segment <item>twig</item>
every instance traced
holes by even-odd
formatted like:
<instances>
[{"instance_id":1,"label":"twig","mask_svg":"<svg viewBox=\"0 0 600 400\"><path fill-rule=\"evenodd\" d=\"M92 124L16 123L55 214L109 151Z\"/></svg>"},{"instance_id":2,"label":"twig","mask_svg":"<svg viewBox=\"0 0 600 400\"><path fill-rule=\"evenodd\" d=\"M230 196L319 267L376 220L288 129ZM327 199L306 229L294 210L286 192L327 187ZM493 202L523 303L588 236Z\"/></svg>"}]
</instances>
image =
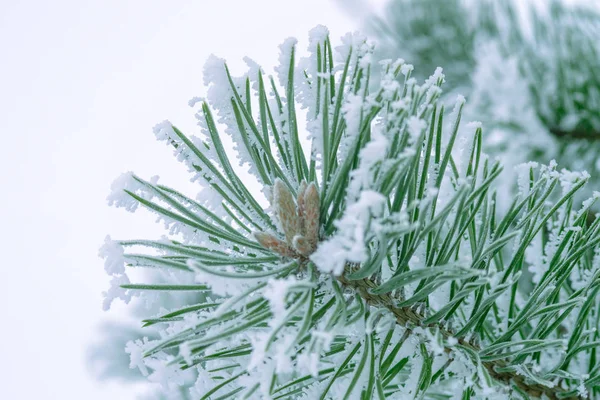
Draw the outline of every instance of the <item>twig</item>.
<instances>
[{"instance_id":1,"label":"twig","mask_svg":"<svg viewBox=\"0 0 600 400\"><path fill-rule=\"evenodd\" d=\"M410 307L399 307L395 306L395 301L389 294L377 295L371 293L371 289L375 289L377 285L369 279L353 280L347 280L343 274L336 279L344 286L354 290L368 303L373 306L387 308L396 318L398 324L402 326L410 325L425 328L432 328L421 323L426 317ZM499 360L482 363L489 372L490 376L496 380L510 386L511 382L529 395L535 398L541 398L544 394L548 399L555 400L580 400L579 396L566 396L567 391L559 387L550 388L543 385L527 382L524 376L508 372L497 372L495 368L501 368L507 365L504 361ZM478 346L462 338L456 338L461 345L478 353L482 350ZM453 336L451 332L438 325L440 333L446 338ZM448 347L444 347L447 352L455 351Z\"/></svg>"}]
</instances>

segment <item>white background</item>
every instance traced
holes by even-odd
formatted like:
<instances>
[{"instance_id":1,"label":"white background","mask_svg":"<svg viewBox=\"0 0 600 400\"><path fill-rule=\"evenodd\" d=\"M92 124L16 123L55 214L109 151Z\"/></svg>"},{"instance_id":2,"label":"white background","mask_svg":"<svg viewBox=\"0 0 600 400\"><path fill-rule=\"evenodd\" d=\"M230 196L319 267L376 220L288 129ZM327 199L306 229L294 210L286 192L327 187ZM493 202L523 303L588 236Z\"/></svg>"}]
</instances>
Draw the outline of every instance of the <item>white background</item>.
<instances>
[{"instance_id":1,"label":"white background","mask_svg":"<svg viewBox=\"0 0 600 400\"><path fill-rule=\"evenodd\" d=\"M115 238L156 237L163 232L144 212L132 215L105 205L111 181L123 171L133 170L145 179L157 174L170 186L190 185L184 168L172 159L170 149L154 141L151 126L167 118L188 130L194 129L193 111L186 104L191 97L202 93L201 65L211 52L227 59L235 71L246 54L270 70L277 58L277 45L288 36L297 36L305 47L307 32L318 23L328 25L335 40L357 25L333 0L222 0L212 1L70 0L34 1L0 0L0 208L2 227L0 237L0 399L133 399L141 389L117 383L95 382L85 362L87 346L96 338L100 321L108 317L101 310L101 293L109 285L97 253L107 232ZM123 307L118 307L111 317L124 317Z\"/></svg>"}]
</instances>

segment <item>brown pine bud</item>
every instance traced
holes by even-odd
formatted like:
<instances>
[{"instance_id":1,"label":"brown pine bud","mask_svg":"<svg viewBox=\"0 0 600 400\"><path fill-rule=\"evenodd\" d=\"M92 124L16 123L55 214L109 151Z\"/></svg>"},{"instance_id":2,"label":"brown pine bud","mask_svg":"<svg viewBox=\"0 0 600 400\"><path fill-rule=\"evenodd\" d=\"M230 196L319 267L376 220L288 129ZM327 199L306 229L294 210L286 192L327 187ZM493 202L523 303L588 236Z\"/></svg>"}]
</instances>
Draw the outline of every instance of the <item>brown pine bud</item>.
<instances>
[{"instance_id":1,"label":"brown pine bud","mask_svg":"<svg viewBox=\"0 0 600 400\"><path fill-rule=\"evenodd\" d=\"M320 207L320 201L317 187L315 183L311 182L306 189L304 196L304 212L305 236L311 248L311 252L315 250L317 246L319 233Z\"/></svg>"},{"instance_id":2,"label":"brown pine bud","mask_svg":"<svg viewBox=\"0 0 600 400\"><path fill-rule=\"evenodd\" d=\"M307 184L305 180L302 180L299 187L297 197L298 218L299 220L299 232L301 235L305 235L305 220L304 222L305 214L304 195L307 188Z\"/></svg>"},{"instance_id":3,"label":"brown pine bud","mask_svg":"<svg viewBox=\"0 0 600 400\"><path fill-rule=\"evenodd\" d=\"M311 249L310 245L304 236L300 235L296 235L293 240L293 248L300 254L304 256L309 256L311 253Z\"/></svg>"},{"instance_id":4,"label":"brown pine bud","mask_svg":"<svg viewBox=\"0 0 600 400\"><path fill-rule=\"evenodd\" d=\"M295 257L295 252L287 244L268 233L260 232L254 232L254 235L259 244L265 248L270 250L282 256L287 257Z\"/></svg>"},{"instance_id":5,"label":"brown pine bud","mask_svg":"<svg viewBox=\"0 0 600 400\"><path fill-rule=\"evenodd\" d=\"M285 184L280 180L276 178L274 186L273 197L275 207L275 211L285 235L286 241L290 246L292 244L293 238L299 231L299 220L294 199L291 193Z\"/></svg>"}]
</instances>

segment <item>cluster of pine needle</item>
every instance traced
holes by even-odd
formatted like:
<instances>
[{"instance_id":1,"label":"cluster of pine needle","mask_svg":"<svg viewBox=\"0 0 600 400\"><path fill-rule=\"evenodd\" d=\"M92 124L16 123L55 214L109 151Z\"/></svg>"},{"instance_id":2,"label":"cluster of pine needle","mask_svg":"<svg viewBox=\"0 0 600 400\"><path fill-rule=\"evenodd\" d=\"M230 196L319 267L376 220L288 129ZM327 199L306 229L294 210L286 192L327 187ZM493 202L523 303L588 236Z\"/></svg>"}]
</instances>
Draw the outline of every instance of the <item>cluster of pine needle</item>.
<instances>
[{"instance_id":1,"label":"cluster of pine needle","mask_svg":"<svg viewBox=\"0 0 600 400\"><path fill-rule=\"evenodd\" d=\"M160 183L128 173L116 180L109 202L133 212L141 206L157 214L169 229L169 236L158 240L113 240L108 238L102 250L113 284L107 293L107 307L114 298L148 297L157 292L180 296L180 303L146 316L143 323L148 334L126 344L132 366L160 386L165 398L204 399L417 399L563 399L596 398L600 393L599 327L600 315L600 221L589 212L599 194L582 203L576 199L590 175L560 170L554 162L544 165L529 163L519 167L517 194L501 205L496 187L503 167L483 152L485 129L480 123L461 124L465 99L459 96L449 113L440 100L445 77L440 68L422 82L412 77L413 66L402 60L376 62L373 44L360 35L346 35L335 49L325 28L318 26L310 33L307 57L300 57L295 40L286 40L280 48L280 63L275 76L268 76L251 60L247 75L233 77L223 60L211 57L204 70L209 92L198 108L199 134L189 136L167 121L156 126L156 136L167 143L204 189L198 200ZM153 272L151 282L130 282L131 270L145 268ZM222 144L226 134L236 143L233 151Z\"/></svg>"}]
</instances>

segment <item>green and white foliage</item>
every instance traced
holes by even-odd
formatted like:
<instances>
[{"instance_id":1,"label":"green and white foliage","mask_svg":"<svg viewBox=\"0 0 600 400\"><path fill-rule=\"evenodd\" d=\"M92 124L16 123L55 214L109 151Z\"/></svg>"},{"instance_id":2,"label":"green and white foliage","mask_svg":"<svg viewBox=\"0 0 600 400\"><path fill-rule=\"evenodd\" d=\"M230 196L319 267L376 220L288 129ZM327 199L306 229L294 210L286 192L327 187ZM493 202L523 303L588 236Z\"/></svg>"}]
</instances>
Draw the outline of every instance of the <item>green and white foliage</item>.
<instances>
[{"instance_id":1,"label":"green and white foliage","mask_svg":"<svg viewBox=\"0 0 600 400\"><path fill-rule=\"evenodd\" d=\"M517 53L522 61L522 73L529 84L533 105L540 119L553 136L556 150L552 155L566 166L573 169L586 169L592 176L595 187L600 181L600 163L598 162L600 151L600 78L597 72L600 68L600 10L597 6L569 5L557 0L552 0L547 10L531 9L532 37L522 34L523 49Z\"/></svg>"},{"instance_id":2,"label":"green and white foliage","mask_svg":"<svg viewBox=\"0 0 600 400\"><path fill-rule=\"evenodd\" d=\"M572 136L582 138L600 136L600 77L596 72L600 67L600 46L598 39L600 32L600 10L596 7L572 5L568 6L559 0L551 0L548 10L539 10L532 8L532 37L528 39L524 33L523 66L524 75L531 83L530 88L539 117L549 129L558 136Z\"/></svg>"},{"instance_id":3,"label":"green and white foliage","mask_svg":"<svg viewBox=\"0 0 600 400\"><path fill-rule=\"evenodd\" d=\"M477 64L476 53L478 43L489 36L497 35L498 29L496 20L497 16L490 12L490 0L389 0L380 14L373 14L367 23L365 28L378 39L378 56L385 58L400 54L419 67L420 71L415 71L415 77L425 79L427 72L444 65L445 74L449 81L445 89L464 93L470 89L472 74Z\"/></svg>"},{"instance_id":4,"label":"green and white foliage","mask_svg":"<svg viewBox=\"0 0 600 400\"><path fill-rule=\"evenodd\" d=\"M300 57L296 41L288 38L280 48L280 64L273 78L248 59L249 73L240 77L232 76L225 62L212 56L204 71L209 94L197 104L199 132L190 136L167 121L154 128L157 138L166 142L203 188L198 200L165 185L127 172L115 182L108 202L133 212L141 206L155 213L169 228L169 236L158 240L107 240L102 251L114 283L105 296L107 308L115 297L129 302L133 296L148 297L157 292L186 296L180 307L148 315L143 324L159 330L160 339L141 338L126 345L133 367L162 386L167 398L214 399L471 399L598 398L600 381L599 336L600 218L588 223L589 210L599 195L579 205L573 197L588 181L588 174L558 170L556 165L523 164L519 174L519 190L505 212L496 211L496 186L503 167L482 153L482 127L476 123L460 128L465 98L459 97L450 113L439 102L444 76L440 68L421 84L411 77L413 67L402 60L375 63L374 46L361 35L346 35L335 49L324 26L310 32L307 57ZM141 267L153 272L148 282L130 281L130 274ZM222 144L227 134L237 146L233 152ZM255 180L239 177L247 169ZM380 78L372 83L374 70Z\"/></svg>"},{"instance_id":5,"label":"green and white foliage","mask_svg":"<svg viewBox=\"0 0 600 400\"><path fill-rule=\"evenodd\" d=\"M564 0L554 0L545 3L515 0L453 0L449 1L427 0L390 0L382 17L372 15L371 30L383 44L381 54L383 58L396 54L410 55L411 63L432 69L443 64L448 80L456 78L455 86L470 99L465 114L485 123L488 133L483 137L488 151L501 159L508 168L528 160L547 163L554 158L566 168L589 171L594 187L600 183L600 165L598 156L600 150L600 78L597 73L600 67L600 10L594 2L572 4ZM513 177L507 177L507 183L512 182Z\"/></svg>"},{"instance_id":6,"label":"green and white foliage","mask_svg":"<svg viewBox=\"0 0 600 400\"><path fill-rule=\"evenodd\" d=\"M504 35L498 35L498 40L491 40L477 49L478 64L473 76L472 102L475 106L472 112L484 119L491 132L488 148L503 159L508 164L529 159L544 161L555 159L568 168L588 171L592 178L591 187L598 187L600 168L598 161L600 132L599 119L600 81L595 72L600 66L598 35L600 31L600 9L566 4L562 1L554 0L546 7L526 6L527 24L520 23L515 15L515 2L499 1L494 7Z\"/></svg>"}]
</instances>

